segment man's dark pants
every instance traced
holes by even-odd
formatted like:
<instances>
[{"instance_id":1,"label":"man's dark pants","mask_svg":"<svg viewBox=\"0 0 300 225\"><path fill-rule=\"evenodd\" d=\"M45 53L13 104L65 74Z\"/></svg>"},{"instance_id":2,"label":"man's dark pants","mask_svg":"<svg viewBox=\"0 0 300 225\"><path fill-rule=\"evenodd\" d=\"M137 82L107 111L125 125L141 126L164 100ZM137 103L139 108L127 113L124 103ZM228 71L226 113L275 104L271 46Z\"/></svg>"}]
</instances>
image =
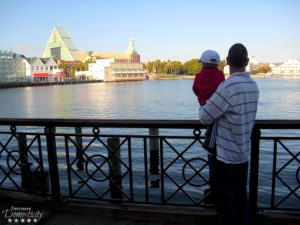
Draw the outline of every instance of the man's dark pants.
<instances>
[{"instance_id":1,"label":"man's dark pants","mask_svg":"<svg viewBox=\"0 0 300 225\"><path fill-rule=\"evenodd\" d=\"M240 164L226 164L218 160L213 156L209 155L208 158L210 173L211 191L215 193L215 201L217 213L217 219L216 224L221 225L242 225L246 224L247 218L247 184L248 166L248 162Z\"/></svg>"}]
</instances>

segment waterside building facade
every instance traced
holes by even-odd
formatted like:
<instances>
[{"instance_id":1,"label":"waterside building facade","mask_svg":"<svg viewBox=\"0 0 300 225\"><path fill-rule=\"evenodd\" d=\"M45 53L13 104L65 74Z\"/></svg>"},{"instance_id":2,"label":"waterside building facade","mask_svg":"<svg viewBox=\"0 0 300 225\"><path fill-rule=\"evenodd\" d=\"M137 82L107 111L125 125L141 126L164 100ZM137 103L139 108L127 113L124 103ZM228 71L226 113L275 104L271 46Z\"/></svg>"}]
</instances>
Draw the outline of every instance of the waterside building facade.
<instances>
[{"instance_id":1,"label":"waterside building facade","mask_svg":"<svg viewBox=\"0 0 300 225\"><path fill-rule=\"evenodd\" d=\"M14 53L10 51L1 51L0 49L0 81L3 82L10 82L21 81L25 79L26 75L26 68L23 57L21 55Z\"/></svg>"},{"instance_id":2,"label":"waterside building facade","mask_svg":"<svg viewBox=\"0 0 300 225\"><path fill-rule=\"evenodd\" d=\"M65 75L62 69L59 69L59 65L58 65L57 61L50 57L51 58L42 58L34 57L32 58L26 58L25 63L27 68L27 78L32 81L63 81L65 77Z\"/></svg>"},{"instance_id":3,"label":"waterside building facade","mask_svg":"<svg viewBox=\"0 0 300 225\"><path fill-rule=\"evenodd\" d=\"M77 78L83 76L89 79L93 79L102 80L106 82L119 81L137 81L146 79L146 72L143 68L143 64L139 62L132 62L127 59L115 59L112 58L108 59L97 59L95 63L89 63L89 71L80 71L75 73Z\"/></svg>"},{"instance_id":4,"label":"waterside building facade","mask_svg":"<svg viewBox=\"0 0 300 225\"><path fill-rule=\"evenodd\" d=\"M54 27L51 33L47 44L44 51L43 57L51 57L59 61L60 67L65 69L64 70L66 77L70 78L79 64L87 62L89 63L88 70L84 71L75 71L75 78L80 79L94 79L108 81L137 80L145 79L146 72L143 68L143 65L140 61L140 56L135 49L134 40L130 38L128 49L123 53L116 53L93 51L78 51L71 39L68 33L64 28L58 27ZM76 66L69 66L73 64Z\"/></svg>"},{"instance_id":5,"label":"waterside building facade","mask_svg":"<svg viewBox=\"0 0 300 225\"><path fill-rule=\"evenodd\" d=\"M26 58L25 56L15 53L7 51L0 51L0 82L9 82L32 81L61 81L64 79L65 75L62 70L58 68L58 63L52 58L37 58L39 57Z\"/></svg>"},{"instance_id":6,"label":"waterside building facade","mask_svg":"<svg viewBox=\"0 0 300 225\"><path fill-rule=\"evenodd\" d=\"M77 78L81 77L82 78L94 79L106 81L130 81L145 80L147 71L143 67L143 63L140 62L140 55L136 51L134 45L134 41L135 40L131 39L128 47L125 53L110 53L90 52L89 55L90 56L89 60L97 61L94 63L90 63L88 71L79 71L74 74Z\"/></svg>"},{"instance_id":7,"label":"waterside building facade","mask_svg":"<svg viewBox=\"0 0 300 225\"><path fill-rule=\"evenodd\" d=\"M290 75L299 76L300 78L300 63L299 59L293 58L290 59L283 63L271 63L270 65L272 72L272 74L277 75Z\"/></svg>"}]
</instances>

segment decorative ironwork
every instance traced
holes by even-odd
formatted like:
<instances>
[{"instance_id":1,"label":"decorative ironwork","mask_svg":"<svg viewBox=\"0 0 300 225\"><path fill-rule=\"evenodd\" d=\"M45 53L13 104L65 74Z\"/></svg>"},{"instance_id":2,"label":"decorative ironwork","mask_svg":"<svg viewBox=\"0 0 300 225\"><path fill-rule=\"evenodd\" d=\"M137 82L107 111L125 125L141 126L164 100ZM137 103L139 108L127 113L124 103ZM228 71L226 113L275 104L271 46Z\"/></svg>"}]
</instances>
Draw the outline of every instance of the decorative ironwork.
<instances>
[{"instance_id":1,"label":"decorative ironwork","mask_svg":"<svg viewBox=\"0 0 300 225\"><path fill-rule=\"evenodd\" d=\"M0 152L1 157L6 156L6 167L3 163L0 169L5 176L3 176L0 182L0 186L5 187L15 188L19 191L23 190L24 191L46 194L48 192L47 181L41 182L41 178L46 180L47 173L44 169L42 157L42 153L40 137L39 135L32 135L27 138L26 134L22 133L17 133L17 129L16 126L11 126L10 129L11 133L4 145L0 139L0 145L2 148ZM9 181L14 185L10 185Z\"/></svg>"},{"instance_id":2,"label":"decorative ironwork","mask_svg":"<svg viewBox=\"0 0 300 225\"><path fill-rule=\"evenodd\" d=\"M186 183L191 185L195 187L201 187L208 184L209 182L209 178L205 177L201 172L206 168L208 164L207 160L205 160L202 158L195 158L188 160L183 167L182 174ZM193 173L192 175L188 175L191 177L187 177L188 172L186 172L188 169L189 167L192 171ZM196 177L200 178L200 182L197 183L197 181L194 182L193 180L196 180ZM196 162L196 165L194 165L194 162ZM196 168L199 167L199 169Z\"/></svg>"},{"instance_id":3,"label":"decorative ironwork","mask_svg":"<svg viewBox=\"0 0 300 225\"><path fill-rule=\"evenodd\" d=\"M107 171L111 170L112 166L111 164L105 156L100 154L96 154L88 158L86 162L86 172L88 176L89 177L93 180L98 182L102 182L107 180L109 179L109 175ZM90 162L96 167L93 172L92 175L89 171L88 165ZM99 171L100 175L104 176L104 178L98 178L94 177ZM95 161L94 161L96 157L101 159L100 163L95 163ZM105 169L103 169L104 166L108 165L108 170L107 168L105 173Z\"/></svg>"},{"instance_id":4,"label":"decorative ironwork","mask_svg":"<svg viewBox=\"0 0 300 225\"><path fill-rule=\"evenodd\" d=\"M163 174L162 180L166 185L168 182L168 195L164 194L163 197L163 202L175 201L174 200L175 197L181 194L185 197L186 201L190 201L197 205L204 201L199 192L196 197L188 189L188 185L195 187L201 187L206 186L207 189L209 182L205 172L204 171L208 169L208 165L206 160L202 158L198 157L189 158L190 156L186 153L194 147L194 150L200 152L201 147L202 143L200 140L200 132L194 131L194 135L196 132L196 139L192 139L192 142L187 145L186 147L181 150L179 150L165 138L161 138L161 154L163 154L167 147L175 154L171 161L167 163L162 160L162 176ZM181 168L182 177L176 176L172 176L171 174L177 167ZM170 192L170 185L173 185L177 188L172 192ZM193 163L197 161L200 162L198 166ZM195 179L200 178L200 183ZM166 191L164 187L162 192ZM180 201L183 201L182 196ZM200 167L200 169L196 168ZM165 185L161 186L165 187ZM196 146L194 145L199 144Z\"/></svg>"},{"instance_id":5,"label":"decorative ironwork","mask_svg":"<svg viewBox=\"0 0 300 225\"><path fill-rule=\"evenodd\" d=\"M0 119L0 189L49 195L57 202L62 197L66 198L91 199L101 201L116 201L140 203L200 206L206 206L205 199L209 185L209 172L206 157L207 153L202 147L203 141L205 137L201 135L201 129L205 128L197 121L184 121L100 120L60 120L50 119L46 120L14 119ZM257 181L258 177L268 168L258 168L259 161L258 152L261 144L266 140L274 142L273 170L266 171L272 175L270 196L271 202L262 208L275 209L287 209L300 210L298 202L300 198L300 150L285 144L300 139L296 132L294 137L288 137L262 136L260 131L266 129L300 129L300 121L256 121L254 131L258 134L253 136L252 145L253 150L250 169L250 196L252 211L256 212L260 207L257 197L261 188ZM119 139L115 144L110 146L107 141L111 139ZM168 129L168 135L160 134L161 129ZM127 128L125 134L121 134L120 128ZM103 128L110 130L109 135L105 133ZM155 129L150 135L147 129ZM132 129L132 134L128 134L128 129ZM51 190L47 186L47 182L51 185ZM78 129L74 132L75 127L84 129Z\"/></svg>"},{"instance_id":6,"label":"decorative ironwork","mask_svg":"<svg viewBox=\"0 0 300 225\"><path fill-rule=\"evenodd\" d=\"M273 167L273 178L272 193L272 197L271 204L272 208L277 208L293 196L300 200L300 184L299 180L300 158L300 151L296 154L292 152L292 150L287 147L282 141L285 138L274 138L274 144ZM289 176L288 177L283 175L286 169L295 168L294 173L295 171L295 180L298 183L291 184L287 179L290 177L293 177L292 171L288 171ZM283 161L283 165L277 168L278 164L278 146L283 147L280 149L285 150L284 153L289 153L284 155L284 159L282 156L280 161ZM285 188L286 191L284 196L281 193L280 199L276 202L276 188L280 190L280 184L282 185L281 189ZM299 165L297 170L297 167L292 167L290 164L295 163ZM279 183L275 181L279 181Z\"/></svg>"}]
</instances>

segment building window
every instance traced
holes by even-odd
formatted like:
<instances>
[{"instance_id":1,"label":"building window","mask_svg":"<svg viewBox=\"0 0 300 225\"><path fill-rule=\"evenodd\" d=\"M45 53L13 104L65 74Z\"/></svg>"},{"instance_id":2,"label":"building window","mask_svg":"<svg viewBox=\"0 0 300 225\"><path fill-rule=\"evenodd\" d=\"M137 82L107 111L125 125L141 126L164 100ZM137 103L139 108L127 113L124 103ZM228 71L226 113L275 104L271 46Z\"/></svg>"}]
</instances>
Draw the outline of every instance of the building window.
<instances>
[{"instance_id":1,"label":"building window","mask_svg":"<svg viewBox=\"0 0 300 225\"><path fill-rule=\"evenodd\" d=\"M55 48L52 48L50 49L51 53L51 57L55 58L56 59L61 59L61 48L59 47Z\"/></svg>"}]
</instances>

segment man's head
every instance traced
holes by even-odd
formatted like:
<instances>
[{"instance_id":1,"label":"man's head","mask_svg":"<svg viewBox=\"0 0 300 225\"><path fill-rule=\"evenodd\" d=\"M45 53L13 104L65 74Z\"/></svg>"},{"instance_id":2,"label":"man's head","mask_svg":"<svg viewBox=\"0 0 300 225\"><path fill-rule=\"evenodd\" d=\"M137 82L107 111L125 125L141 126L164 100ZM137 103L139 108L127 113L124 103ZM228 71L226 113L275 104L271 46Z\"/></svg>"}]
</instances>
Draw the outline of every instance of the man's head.
<instances>
[{"instance_id":1,"label":"man's head","mask_svg":"<svg viewBox=\"0 0 300 225\"><path fill-rule=\"evenodd\" d=\"M203 64L203 67L217 67L219 65L220 61L220 57L218 53L216 51L212 50L207 50L203 52L201 56L199 61Z\"/></svg>"},{"instance_id":2,"label":"man's head","mask_svg":"<svg viewBox=\"0 0 300 225\"><path fill-rule=\"evenodd\" d=\"M248 53L247 50L244 45L240 44L241 43L237 43L233 45L229 50L227 58L227 63L230 67L240 69L242 69L246 67L249 61L248 57Z\"/></svg>"}]
</instances>

